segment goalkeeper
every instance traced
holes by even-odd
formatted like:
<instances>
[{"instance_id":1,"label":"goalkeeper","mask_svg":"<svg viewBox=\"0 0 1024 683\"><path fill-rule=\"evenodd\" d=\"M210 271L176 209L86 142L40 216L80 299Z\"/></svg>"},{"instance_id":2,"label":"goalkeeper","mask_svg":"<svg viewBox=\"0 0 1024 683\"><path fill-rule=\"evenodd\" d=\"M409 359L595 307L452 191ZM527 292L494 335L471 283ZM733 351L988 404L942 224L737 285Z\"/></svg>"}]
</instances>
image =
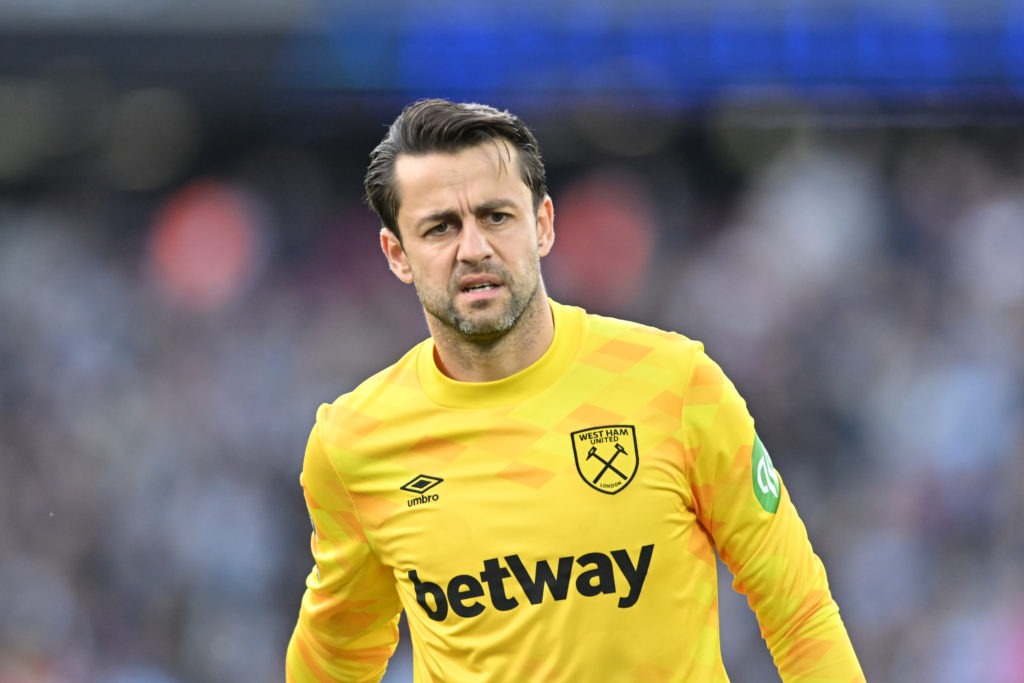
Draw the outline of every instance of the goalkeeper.
<instances>
[{"instance_id":1,"label":"goalkeeper","mask_svg":"<svg viewBox=\"0 0 1024 683\"><path fill-rule=\"evenodd\" d=\"M720 653L715 551L731 570L736 589L747 596L783 682L853 683L864 679L818 557L740 394L699 343L679 334L596 315L548 299L539 264L554 246L554 211L537 142L519 118L487 106L426 99L406 107L372 154L364 188L383 225L379 240L390 268L400 280L415 287L431 335L394 364L317 412L300 478L313 524L311 570L286 658L287 681L379 681L397 642L399 613L405 609L411 634L417 682L624 681L693 682L728 681Z\"/></svg>"}]
</instances>

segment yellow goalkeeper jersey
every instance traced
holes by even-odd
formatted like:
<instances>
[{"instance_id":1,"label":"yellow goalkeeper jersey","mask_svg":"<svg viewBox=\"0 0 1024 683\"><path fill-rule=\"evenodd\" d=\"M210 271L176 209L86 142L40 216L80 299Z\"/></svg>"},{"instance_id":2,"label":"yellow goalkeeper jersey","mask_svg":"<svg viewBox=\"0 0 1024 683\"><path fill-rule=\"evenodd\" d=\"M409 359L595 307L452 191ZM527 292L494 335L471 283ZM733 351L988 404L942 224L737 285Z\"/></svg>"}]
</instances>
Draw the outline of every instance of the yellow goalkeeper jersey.
<instances>
[{"instance_id":1,"label":"yellow goalkeeper jersey","mask_svg":"<svg viewBox=\"0 0 1024 683\"><path fill-rule=\"evenodd\" d=\"M535 364L504 380L482 383L454 382L436 369L431 339L332 404L321 406L307 447L301 481L314 528L311 551L315 560L286 657L287 681L379 681L397 642L398 615L404 608L412 637L415 678L418 682L703 682L728 680L720 653L715 550L734 574L734 587L747 596L783 681L851 682L864 680L819 560L739 393L697 341L642 325L603 317L551 302L555 325L554 343Z\"/></svg>"}]
</instances>

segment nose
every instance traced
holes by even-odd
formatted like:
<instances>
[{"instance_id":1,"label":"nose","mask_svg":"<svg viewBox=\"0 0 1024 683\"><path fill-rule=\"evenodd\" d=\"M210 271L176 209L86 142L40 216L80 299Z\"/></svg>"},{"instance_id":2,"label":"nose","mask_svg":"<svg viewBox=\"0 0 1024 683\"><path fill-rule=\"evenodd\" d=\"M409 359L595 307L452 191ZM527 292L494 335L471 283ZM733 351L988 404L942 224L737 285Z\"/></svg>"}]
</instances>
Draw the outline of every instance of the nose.
<instances>
[{"instance_id":1,"label":"nose","mask_svg":"<svg viewBox=\"0 0 1024 683\"><path fill-rule=\"evenodd\" d=\"M478 262L493 254L493 249L484 231L473 221L465 221L460 233L457 258L462 262Z\"/></svg>"}]
</instances>

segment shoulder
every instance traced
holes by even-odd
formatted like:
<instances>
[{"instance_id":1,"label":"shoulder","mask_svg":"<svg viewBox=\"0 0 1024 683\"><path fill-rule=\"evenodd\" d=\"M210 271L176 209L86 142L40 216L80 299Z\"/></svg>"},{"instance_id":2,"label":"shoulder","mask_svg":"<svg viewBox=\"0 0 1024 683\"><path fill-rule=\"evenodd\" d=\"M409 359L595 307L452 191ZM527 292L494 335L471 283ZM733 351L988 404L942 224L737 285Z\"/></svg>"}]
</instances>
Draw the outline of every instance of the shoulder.
<instances>
[{"instance_id":1,"label":"shoulder","mask_svg":"<svg viewBox=\"0 0 1024 683\"><path fill-rule=\"evenodd\" d=\"M369 377L349 392L343 394L330 403L320 404L316 414L316 428L326 443L349 443L375 429L409 402L410 394L421 392L416 370L416 359L426 340L414 347L395 363Z\"/></svg>"},{"instance_id":2,"label":"shoulder","mask_svg":"<svg viewBox=\"0 0 1024 683\"><path fill-rule=\"evenodd\" d=\"M703 355L704 344L678 332L663 329L644 323L585 312L585 323L584 346L587 351L658 362L669 362L676 367L690 367L699 356Z\"/></svg>"}]
</instances>

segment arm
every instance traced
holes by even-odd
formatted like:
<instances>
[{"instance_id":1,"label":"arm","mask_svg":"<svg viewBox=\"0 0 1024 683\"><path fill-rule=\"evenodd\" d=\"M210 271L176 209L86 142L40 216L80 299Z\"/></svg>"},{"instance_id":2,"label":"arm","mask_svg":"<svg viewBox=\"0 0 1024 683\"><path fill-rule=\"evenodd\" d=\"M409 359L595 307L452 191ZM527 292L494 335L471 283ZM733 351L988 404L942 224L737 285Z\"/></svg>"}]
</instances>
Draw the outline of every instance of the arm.
<instances>
[{"instance_id":1,"label":"arm","mask_svg":"<svg viewBox=\"0 0 1024 683\"><path fill-rule=\"evenodd\" d=\"M688 455L687 470L698 516L712 536L720 556L734 576L734 588L747 596L782 679L788 683L809 681L852 683L865 680L829 588L824 567L813 551L804 526L756 433L743 399L719 367L700 350L691 369L684 404L684 436Z\"/></svg>"},{"instance_id":2,"label":"arm","mask_svg":"<svg viewBox=\"0 0 1024 683\"><path fill-rule=\"evenodd\" d=\"M392 571L378 561L366 537L351 499L329 458L330 447L321 438L321 421L327 416L328 406L321 406L307 446L301 481L314 530L310 544L316 565L308 576L296 626L288 646L286 661L286 678L289 683L317 681L373 682L381 679L398 640L397 622L401 608Z\"/></svg>"}]
</instances>

